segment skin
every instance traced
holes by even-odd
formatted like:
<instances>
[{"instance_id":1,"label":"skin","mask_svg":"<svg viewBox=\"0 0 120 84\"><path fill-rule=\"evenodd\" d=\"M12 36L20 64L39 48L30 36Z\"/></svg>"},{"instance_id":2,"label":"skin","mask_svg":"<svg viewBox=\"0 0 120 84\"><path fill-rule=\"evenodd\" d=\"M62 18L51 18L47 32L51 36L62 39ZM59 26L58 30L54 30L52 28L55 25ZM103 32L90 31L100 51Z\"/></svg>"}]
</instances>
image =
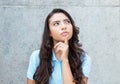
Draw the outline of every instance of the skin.
<instances>
[{"instance_id":1,"label":"skin","mask_svg":"<svg viewBox=\"0 0 120 84\"><path fill-rule=\"evenodd\" d=\"M35 81L33 80L31 80L27 78L27 84L35 84Z\"/></svg>"},{"instance_id":2,"label":"skin","mask_svg":"<svg viewBox=\"0 0 120 84\"><path fill-rule=\"evenodd\" d=\"M56 56L58 60L64 60L65 57L67 58L69 57L67 57L68 55L68 47L69 49L68 44L69 46L68 42L70 38L71 38L73 33L73 29L70 21L63 13L57 13L55 14L50 18L49 23L49 27L51 32L50 36L53 38L54 46L54 51ZM67 55L67 56L62 56L65 54Z\"/></svg>"},{"instance_id":3,"label":"skin","mask_svg":"<svg viewBox=\"0 0 120 84\"><path fill-rule=\"evenodd\" d=\"M57 13L53 15L49 20L49 28L51 33L50 34L50 35L53 39L54 45L54 49L55 55L57 59L62 61L62 67L63 83L66 84L75 84L72 73L70 67L68 60L68 55L69 45L69 41L73 34L73 28L71 23L68 17L66 16L62 13ZM33 80L27 79L27 84L35 84L35 81ZM83 81L84 83L82 84L87 84L87 78L85 77L83 77Z\"/></svg>"}]
</instances>

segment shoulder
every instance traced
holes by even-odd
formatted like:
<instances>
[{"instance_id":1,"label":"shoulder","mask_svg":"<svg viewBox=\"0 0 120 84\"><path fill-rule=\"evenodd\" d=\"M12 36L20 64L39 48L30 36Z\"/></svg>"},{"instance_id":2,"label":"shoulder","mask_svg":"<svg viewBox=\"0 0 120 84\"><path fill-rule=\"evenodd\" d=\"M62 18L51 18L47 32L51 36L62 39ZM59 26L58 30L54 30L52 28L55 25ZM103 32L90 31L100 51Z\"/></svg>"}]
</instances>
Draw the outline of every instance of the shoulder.
<instances>
[{"instance_id":1,"label":"shoulder","mask_svg":"<svg viewBox=\"0 0 120 84\"><path fill-rule=\"evenodd\" d=\"M87 77L89 77L89 74L91 70L91 65L92 63L91 58L87 53L83 53L81 56L82 66L83 75Z\"/></svg>"},{"instance_id":2,"label":"shoulder","mask_svg":"<svg viewBox=\"0 0 120 84\"><path fill-rule=\"evenodd\" d=\"M38 65L40 61L39 58L39 54L40 50L36 50L34 51L33 51L30 57L29 62L29 63L33 64Z\"/></svg>"},{"instance_id":3,"label":"shoulder","mask_svg":"<svg viewBox=\"0 0 120 84\"><path fill-rule=\"evenodd\" d=\"M40 55L39 54L40 50L34 50L31 55L32 56Z\"/></svg>"},{"instance_id":4,"label":"shoulder","mask_svg":"<svg viewBox=\"0 0 120 84\"><path fill-rule=\"evenodd\" d=\"M82 53L81 57L80 58L82 62L86 61L90 61L91 63L91 57L86 53Z\"/></svg>"},{"instance_id":5,"label":"shoulder","mask_svg":"<svg viewBox=\"0 0 120 84\"><path fill-rule=\"evenodd\" d=\"M33 51L30 57L30 59L34 59L34 60L39 58L39 54L40 50L36 50L34 51Z\"/></svg>"},{"instance_id":6,"label":"shoulder","mask_svg":"<svg viewBox=\"0 0 120 84\"><path fill-rule=\"evenodd\" d=\"M27 78L31 79L32 80L33 80L33 76L35 72L37 67L38 67L40 61L39 58L39 54L40 50L37 50L33 51L31 55L29 60L29 64L27 72Z\"/></svg>"}]
</instances>

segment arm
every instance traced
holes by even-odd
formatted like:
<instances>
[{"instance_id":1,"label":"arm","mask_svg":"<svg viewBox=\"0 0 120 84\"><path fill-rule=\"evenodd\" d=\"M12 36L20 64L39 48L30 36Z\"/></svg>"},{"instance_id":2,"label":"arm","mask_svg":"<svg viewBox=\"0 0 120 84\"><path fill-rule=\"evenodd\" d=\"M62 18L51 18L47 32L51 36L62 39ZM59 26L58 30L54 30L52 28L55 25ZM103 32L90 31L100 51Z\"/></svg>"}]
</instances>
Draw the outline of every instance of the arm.
<instances>
[{"instance_id":1,"label":"arm","mask_svg":"<svg viewBox=\"0 0 120 84\"><path fill-rule=\"evenodd\" d=\"M84 76L82 78L82 83L80 84L87 84L87 82L88 78Z\"/></svg>"},{"instance_id":2,"label":"arm","mask_svg":"<svg viewBox=\"0 0 120 84\"><path fill-rule=\"evenodd\" d=\"M66 84L74 84L76 83L72 81L74 80L73 77L70 67L68 60L62 60L62 67L63 79L63 83Z\"/></svg>"},{"instance_id":3,"label":"arm","mask_svg":"<svg viewBox=\"0 0 120 84\"><path fill-rule=\"evenodd\" d=\"M82 80L82 84L87 84L88 79L90 71L91 71L91 61L92 63L91 59L88 55L84 53L82 56L84 57L81 58L82 64L82 69L83 75Z\"/></svg>"},{"instance_id":4,"label":"arm","mask_svg":"<svg viewBox=\"0 0 120 84\"><path fill-rule=\"evenodd\" d=\"M68 42L66 39L65 42L58 42L54 47L54 49L56 53L60 53L61 58L62 62L62 70L63 80L63 84L74 84L76 83L72 81L74 80L73 77L70 67L68 59ZM56 54L56 56L57 56L57 55Z\"/></svg>"},{"instance_id":5,"label":"arm","mask_svg":"<svg viewBox=\"0 0 120 84\"><path fill-rule=\"evenodd\" d=\"M74 84L76 83L72 81L74 80L73 77L70 67L68 60L64 60L62 61L63 63L62 68L63 74L63 78L64 84ZM87 84L88 78L84 76L82 78L82 83L80 84Z\"/></svg>"},{"instance_id":6,"label":"arm","mask_svg":"<svg viewBox=\"0 0 120 84\"><path fill-rule=\"evenodd\" d=\"M73 77L70 67L68 60L63 60L62 63L63 61L62 68L63 74L63 78L64 84L74 84L76 83L72 81L74 80ZM87 84L88 78L84 76L82 78L82 83L80 84Z\"/></svg>"},{"instance_id":7,"label":"arm","mask_svg":"<svg viewBox=\"0 0 120 84\"><path fill-rule=\"evenodd\" d=\"M31 80L27 78L27 84L35 84L35 81L33 80Z\"/></svg>"},{"instance_id":8,"label":"arm","mask_svg":"<svg viewBox=\"0 0 120 84\"><path fill-rule=\"evenodd\" d=\"M63 43L60 42L58 43L54 46L54 50L57 52L61 51L62 52L61 56L62 64L62 68L63 82L65 84L77 84L74 82L74 78L71 71L68 59L68 42L66 41ZM82 83L80 84L87 84L87 80L88 78L84 76L82 80Z\"/></svg>"},{"instance_id":9,"label":"arm","mask_svg":"<svg viewBox=\"0 0 120 84\"><path fill-rule=\"evenodd\" d=\"M27 84L35 84L35 80L33 78L35 72L38 65L40 61L39 60L39 50L37 50L33 52L30 57L29 64L27 72L27 81L26 79Z\"/></svg>"}]
</instances>

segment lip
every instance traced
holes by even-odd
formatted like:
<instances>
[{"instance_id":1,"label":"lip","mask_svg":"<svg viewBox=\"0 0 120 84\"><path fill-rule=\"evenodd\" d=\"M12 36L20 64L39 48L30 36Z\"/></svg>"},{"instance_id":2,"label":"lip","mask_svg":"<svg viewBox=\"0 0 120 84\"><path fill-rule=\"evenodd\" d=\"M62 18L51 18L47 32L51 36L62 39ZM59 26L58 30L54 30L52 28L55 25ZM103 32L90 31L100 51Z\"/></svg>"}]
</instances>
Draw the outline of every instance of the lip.
<instances>
[{"instance_id":1,"label":"lip","mask_svg":"<svg viewBox=\"0 0 120 84\"><path fill-rule=\"evenodd\" d=\"M61 33L62 36L67 36L69 32L65 32L67 31Z\"/></svg>"}]
</instances>

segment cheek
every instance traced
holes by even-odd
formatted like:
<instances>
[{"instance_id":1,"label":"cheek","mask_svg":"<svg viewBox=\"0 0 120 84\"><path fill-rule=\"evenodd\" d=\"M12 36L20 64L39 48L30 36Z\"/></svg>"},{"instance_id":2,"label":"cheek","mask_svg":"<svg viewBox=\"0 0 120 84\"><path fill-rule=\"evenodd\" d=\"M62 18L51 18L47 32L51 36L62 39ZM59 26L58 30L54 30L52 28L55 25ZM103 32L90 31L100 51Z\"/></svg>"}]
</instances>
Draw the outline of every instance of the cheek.
<instances>
[{"instance_id":1,"label":"cheek","mask_svg":"<svg viewBox=\"0 0 120 84\"><path fill-rule=\"evenodd\" d=\"M70 30L70 32L73 36L73 27L71 26L69 32Z\"/></svg>"},{"instance_id":2,"label":"cheek","mask_svg":"<svg viewBox=\"0 0 120 84\"><path fill-rule=\"evenodd\" d=\"M58 35L59 34L59 30L58 30L54 28L55 29L51 29L50 32L50 36L54 37Z\"/></svg>"},{"instance_id":3,"label":"cheek","mask_svg":"<svg viewBox=\"0 0 120 84\"><path fill-rule=\"evenodd\" d=\"M73 29L71 25L69 28L69 40L73 35Z\"/></svg>"},{"instance_id":4,"label":"cheek","mask_svg":"<svg viewBox=\"0 0 120 84\"><path fill-rule=\"evenodd\" d=\"M73 35L73 29L71 29L71 38Z\"/></svg>"}]
</instances>

